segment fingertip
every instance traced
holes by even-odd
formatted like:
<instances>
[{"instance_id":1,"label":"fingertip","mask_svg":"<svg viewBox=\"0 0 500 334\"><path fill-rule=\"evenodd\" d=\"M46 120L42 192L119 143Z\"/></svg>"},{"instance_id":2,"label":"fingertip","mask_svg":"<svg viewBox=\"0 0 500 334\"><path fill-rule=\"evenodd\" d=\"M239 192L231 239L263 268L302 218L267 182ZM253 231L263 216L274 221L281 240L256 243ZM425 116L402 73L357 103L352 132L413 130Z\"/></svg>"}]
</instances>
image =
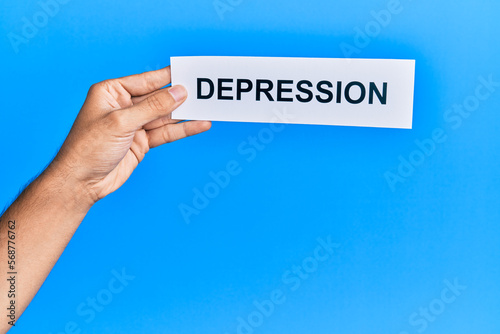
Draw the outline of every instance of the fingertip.
<instances>
[{"instance_id":1,"label":"fingertip","mask_svg":"<svg viewBox=\"0 0 500 334\"><path fill-rule=\"evenodd\" d=\"M201 127L203 131L207 131L211 128L212 124L212 122L210 121L201 121Z\"/></svg>"},{"instance_id":2,"label":"fingertip","mask_svg":"<svg viewBox=\"0 0 500 334\"><path fill-rule=\"evenodd\" d=\"M168 90L171 95L175 101L176 102L180 102L186 99L187 95L187 90L181 85L177 85L172 87Z\"/></svg>"}]
</instances>

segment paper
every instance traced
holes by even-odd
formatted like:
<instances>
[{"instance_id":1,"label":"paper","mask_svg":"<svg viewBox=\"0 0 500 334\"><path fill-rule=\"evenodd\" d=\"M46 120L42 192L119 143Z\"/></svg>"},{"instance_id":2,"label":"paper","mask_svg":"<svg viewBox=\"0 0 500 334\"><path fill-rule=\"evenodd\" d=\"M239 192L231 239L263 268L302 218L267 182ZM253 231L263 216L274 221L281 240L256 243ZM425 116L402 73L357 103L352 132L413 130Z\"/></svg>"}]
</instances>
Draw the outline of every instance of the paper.
<instances>
[{"instance_id":1,"label":"paper","mask_svg":"<svg viewBox=\"0 0 500 334\"><path fill-rule=\"evenodd\" d=\"M412 129L415 60L307 58L241 57L171 57L172 85L182 85L188 90L188 99L173 114L174 119L253 122L312 124L397 128Z\"/></svg>"}]
</instances>

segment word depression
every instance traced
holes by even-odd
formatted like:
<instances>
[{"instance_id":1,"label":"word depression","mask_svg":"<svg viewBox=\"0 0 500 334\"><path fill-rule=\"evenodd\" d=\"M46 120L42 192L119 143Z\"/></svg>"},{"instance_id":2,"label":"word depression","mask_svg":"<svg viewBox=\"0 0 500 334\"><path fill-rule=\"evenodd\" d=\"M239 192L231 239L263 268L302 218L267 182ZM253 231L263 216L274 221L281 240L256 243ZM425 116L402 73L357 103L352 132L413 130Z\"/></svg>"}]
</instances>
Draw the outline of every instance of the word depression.
<instances>
[{"instance_id":1,"label":"word depression","mask_svg":"<svg viewBox=\"0 0 500 334\"><path fill-rule=\"evenodd\" d=\"M197 78L197 99L204 100L215 98L218 100L241 100L244 94L252 94L256 101L261 101L265 99L272 102L294 102L294 99L303 103L308 103L314 100L320 103L342 103L345 101L350 104L359 104L368 99L368 104L374 104L375 97L381 105L387 105L387 82L383 82L381 86L373 82L366 84L358 81L354 81L344 84L341 80L334 83L326 80L320 81L315 84L308 80L302 80L295 83L293 80L278 80L274 81L266 79L258 79L254 81L247 79L242 79L220 78L214 81L208 78Z\"/></svg>"}]
</instances>

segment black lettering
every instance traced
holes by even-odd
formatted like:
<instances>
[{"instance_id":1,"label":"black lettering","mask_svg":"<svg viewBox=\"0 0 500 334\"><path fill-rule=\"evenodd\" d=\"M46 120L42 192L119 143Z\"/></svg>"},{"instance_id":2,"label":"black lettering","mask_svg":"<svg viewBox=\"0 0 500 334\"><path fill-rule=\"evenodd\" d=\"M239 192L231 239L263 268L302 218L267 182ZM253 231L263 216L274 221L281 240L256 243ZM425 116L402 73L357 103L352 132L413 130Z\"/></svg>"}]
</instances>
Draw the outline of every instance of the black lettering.
<instances>
[{"instance_id":1,"label":"black lettering","mask_svg":"<svg viewBox=\"0 0 500 334\"><path fill-rule=\"evenodd\" d=\"M387 82L383 82L383 93L381 94L374 82L370 82L369 91L369 104L373 104L373 94L374 92L382 105L386 105L387 99Z\"/></svg>"},{"instance_id":2,"label":"black lettering","mask_svg":"<svg viewBox=\"0 0 500 334\"><path fill-rule=\"evenodd\" d=\"M342 93L342 83L343 82L339 81L337 83L337 94L336 103L341 103Z\"/></svg>"},{"instance_id":3,"label":"black lettering","mask_svg":"<svg viewBox=\"0 0 500 334\"><path fill-rule=\"evenodd\" d=\"M316 95L316 99L321 103L328 103L332 101L333 99L333 93L329 90L322 88L323 85L325 85L331 88L333 87L332 83L328 81L320 81L317 85L317 90L322 93L327 95L327 98L323 98L319 95Z\"/></svg>"},{"instance_id":4,"label":"black lettering","mask_svg":"<svg viewBox=\"0 0 500 334\"><path fill-rule=\"evenodd\" d=\"M241 100L241 97L242 93L246 93L251 91L253 88L253 84L251 80L245 79L237 79L237 100ZM245 88L243 88L242 85L244 83L248 86Z\"/></svg>"},{"instance_id":5,"label":"black lettering","mask_svg":"<svg viewBox=\"0 0 500 334\"><path fill-rule=\"evenodd\" d=\"M269 92L273 89L273 85L272 81L263 79L258 79L256 82L256 100L259 101L261 100L261 93L264 93L267 97L269 101L275 101ZM267 84L267 88L262 88L262 84Z\"/></svg>"},{"instance_id":6,"label":"black lettering","mask_svg":"<svg viewBox=\"0 0 500 334\"><path fill-rule=\"evenodd\" d=\"M293 89L289 88L283 88L283 85L288 85L293 84L293 81L291 80L278 80L277 91L277 101L280 102L293 102L293 98L288 97L290 98L283 97L283 93L291 93Z\"/></svg>"},{"instance_id":7,"label":"black lettering","mask_svg":"<svg viewBox=\"0 0 500 334\"><path fill-rule=\"evenodd\" d=\"M233 100L233 97L231 96L225 96L223 95L223 91L232 91L232 87L223 86L223 83L232 83L233 81L233 79L218 79L218 99L221 100Z\"/></svg>"},{"instance_id":8,"label":"black lettering","mask_svg":"<svg viewBox=\"0 0 500 334\"><path fill-rule=\"evenodd\" d=\"M301 95L297 94L296 97L299 102L307 103L308 102L312 101L313 97L313 93L308 89L302 87L303 85L307 85L310 89L313 85L310 81L306 80L301 80L303 81L299 81L297 85L297 89L302 93L303 93L307 94L307 98L303 98Z\"/></svg>"},{"instance_id":9,"label":"black lettering","mask_svg":"<svg viewBox=\"0 0 500 334\"><path fill-rule=\"evenodd\" d=\"M365 98L366 94L366 90L363 84L357 81L354 81L349 83L346 87L345 92L345 98L349 103L354 104L358 104L362 102ZM353 86L357 86L360 88L361 94L360 92L360 97L356 100L352 99L350 95L350 90Z\"/></svg>"},{"instance_id":10,"label":"black lettering","mask_svg":"<svg viewBox=\"0 0 500 334\"><path fill-rule=\"evenodd\" d=\"M214 84L211 79L205 78L198 78L197 83L197 98L200 99L209 99L213 96L214 92ZM203 95L202 92L202 83L205 82L209 84L209 92L207 95Z\"/></svg>"}]
</instances>

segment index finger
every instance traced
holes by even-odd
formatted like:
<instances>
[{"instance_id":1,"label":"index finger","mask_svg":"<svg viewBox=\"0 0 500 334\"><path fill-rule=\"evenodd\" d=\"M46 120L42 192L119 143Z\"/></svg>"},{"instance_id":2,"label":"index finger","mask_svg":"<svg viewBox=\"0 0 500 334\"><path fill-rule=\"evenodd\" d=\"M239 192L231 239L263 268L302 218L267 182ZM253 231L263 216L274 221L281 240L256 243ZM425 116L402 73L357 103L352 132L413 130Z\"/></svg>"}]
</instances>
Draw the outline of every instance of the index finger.
<instances>
[{"instance_id":1,"label":"index finger","mask_svg":"<svg viewBox=\"0 0 500 334\"><path fill-rule=\"evenodd\" d=\"M165 86L171 82L171 73L170 66L157 70L142 73L115 79L119 84L128 91L131 96L139 96L151 93Z\"/></svg>"}]
</instances>

